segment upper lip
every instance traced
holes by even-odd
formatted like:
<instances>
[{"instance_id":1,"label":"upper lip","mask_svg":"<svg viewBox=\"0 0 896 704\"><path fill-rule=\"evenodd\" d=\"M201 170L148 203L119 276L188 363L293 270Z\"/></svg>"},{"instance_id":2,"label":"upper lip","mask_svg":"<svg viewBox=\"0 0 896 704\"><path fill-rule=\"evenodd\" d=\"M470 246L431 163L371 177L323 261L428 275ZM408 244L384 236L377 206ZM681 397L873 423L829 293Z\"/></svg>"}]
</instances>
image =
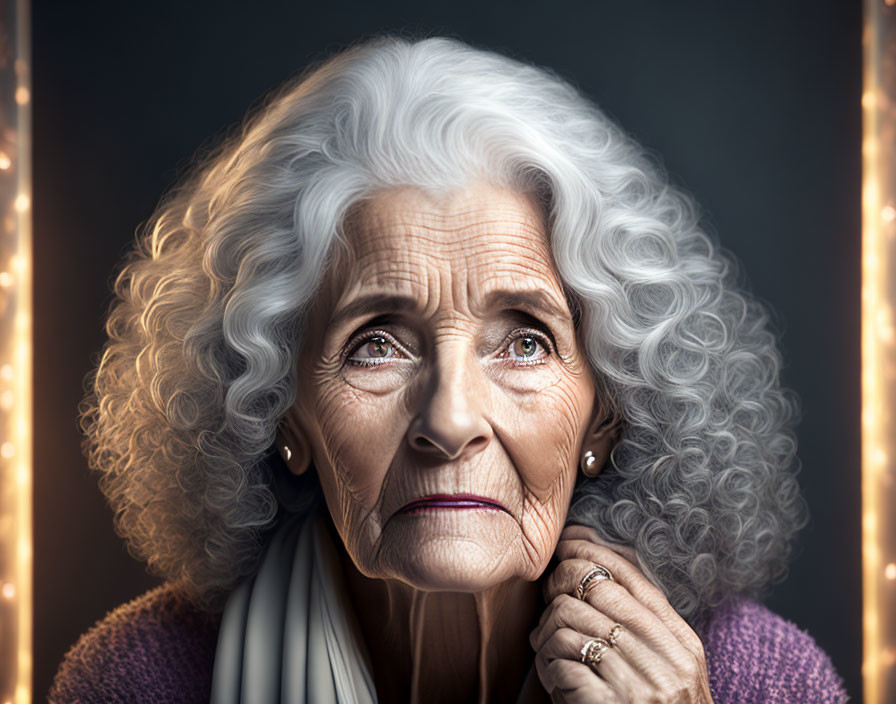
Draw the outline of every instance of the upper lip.
<instances>
[{"instance_id":1,"label":"upper lip","mask_svg":"<svg viewBox=\"0 0 896 704\"><path fill-rule=\"evenodd\" d=\"M429 495L415 499L402 506L399 512L411 509L419 505L439 501L451 501L458 502L462 501L475 502L486 504L502 510L507 511L506 507L496 500L488 497L465 493L459 494L437 494Z\"/></svg>"}]
</instances>

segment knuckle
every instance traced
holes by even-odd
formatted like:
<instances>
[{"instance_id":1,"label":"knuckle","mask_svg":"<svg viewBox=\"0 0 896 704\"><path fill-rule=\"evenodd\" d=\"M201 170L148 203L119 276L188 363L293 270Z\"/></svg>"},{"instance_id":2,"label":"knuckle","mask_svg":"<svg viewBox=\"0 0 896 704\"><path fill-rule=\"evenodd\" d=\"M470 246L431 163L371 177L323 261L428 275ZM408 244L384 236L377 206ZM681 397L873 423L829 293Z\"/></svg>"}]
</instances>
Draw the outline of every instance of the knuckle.
<instances>
[{"instance_id":1,"label":"knuckle","mask_svg":"<svg viewBox=\"0 0 896 704\"><path fill-rule=\"evenodd\" d=\"M663 690L653 690L649 698L646 700L644 700L650 704L671 704L673 700L669 699L667 693Z\"/></svg>"},{"instance_id":2,"label":"knuckle","mask_svg":"<svg viewBox=\"0 0 896 704\"><path fill-rule=\"evenodd\" d=\"M658 704L674 704L679 702L686 701L687 688L672 682L664 682L655 693L656 698L654 701Z\"/></svg>"},{"instance_id":3,"label":"knuckle","mask_svg":"<svg viewBox=\"0 0 896 704\"><path fill-rule=\"evenodd\" d=\"M568 606L564 606L564 595L561 594L552 601L547 610L544 621L551 629L556 630L569 625L567 616L568 614Z\"/></svg>"},{"instance_id":4,"label":"knuckle","mask_svg":"<svg viewBox=\"0 0 896 704\"><path fill-rule=\"evenodd\" d=\"M543 595L547 602L551 602L559 595L570 591L575 588L569 586L576 584L578 579L578 575L581 569L577 564L579 561L574 558L560 560L557 565L544 583L543 591Z\"/></svg>"},{"instance_id":5,"label":"knuckle","mask_svg":"<svg viewBox=\"0 0 896 704\"><path fill-rule=\"evenodd\" d=\"M545 641L538 653L545 658L546 662L550 662L553 658L553 654L557 651L557 647L560 642L559 630L555 630Z\"/></svg>"},{"instance_id":6,"label":"knuckle","mask_svg":"<svg viewBox=\"0 0 896 704\"><path fill-rule=\"evenodd\" d=\"M636 589L638 597L650 606L653 611L660 613L666 612L671 614L674 610L668 600L667 596L655 585L646 581L639 584Z\"/></svg>"},{"instance_id":7,"label":"knuckle","mask_svg":"<svg viewBox=\"0 0 896 704\"><path fill-rule=\"evenodd\" d=\"M662 701L659 694L656 689L648 685L644 684L640 687L634 688L631 691L631 695L630 702L641 704L661 704Z\"/></svg>"},{"instance_id":8,"label":"knuckle","mask_svg":"<svg viewBox=\"0 0 896 704\"><path fill-rule=\"evenodd\" d=\"M570 574L575 576L577 580L588 570L591 564L591 561L579 555L566 559L563 563Z\"/></svg>"},{"instance_id":9,"label":"knuckle","mask_svg":"<svg viewBox=\"0 0 896 704\"><path fill-rule=\"evenodd\" d=\"M682 663L679 665L678 669L681 679L685 682L689 683L698 680L702 669L699 660L695 657L688 657L683 659Z\"/></svg>"},{"instance_id":10,"label":"knuckle","mask_svg":"<svg viewBox=\"0 0 896 704\"><path fill-rule=\"evenodd\" d=\"M563 627L564 625L559 618L556 609L555 609L550 612L545 621L545 627L551 634L548 640L556 635L557 631Z\"/></svg>"},{"instance_id":11,"label":"knuckle","mask_svg":"<svg viewBox=\"0 0 896 704\"><path fill-rule=\"evenodd\" d=\"M561 687L566 688L568 677L568 666L565 660L556 659L546 664L545 671L546 678L556 687Z\"/></svg>"},{"instance_id":12,"label":"knuckle","mask_svg":"<svg viewBox=\"0 0 896 704\"><path fill-rule=\"evenodd\" d=\"M556 611L557 611L559 595L553 598L547 605L542 615L541 623L549 623L553 618Z\"/></svg>"},{"instance_id":13,"label":"knuckle","mask_svg":"<svg viewBox=\"0 0 896 704\"><path fill-rule=\"evenodd\" d=\"M561 593L551 603L552 612L558 619L566 621L569 615L575 607L577 599L568 593Z\"/></svg>"},{"instance_id":14,"label":"knuckle","mask_svg":"<svg viewBox=\"0 0 896 704\"><path fill-rule=\"evenodd\" d=\"M550 679L554 688L562 691L567 698L581 697L593 691L596 677L593 673L575 663L568 660L558 660L548 667ZM578 702L582 699L574 699Z\"/></svg>"},{"instance_id":15,"label":"knuckle","mask_svg":"<svg viewBox=\"0 0 896 704\"><path fill-rule=\"evenodd\" d=\"M552 575L558 583L562 581L568 581L572 579L574 574L574 567L572 559L567 558L559 561Z\"/></svg>"},{"instance_id":16,"label":"knuckle","mask_svg":"<svg viewBox=\"0 0 896 704\"><path fill-rule=\"evenodd\" d=\"M659 704L658 694L655 689L643 682L640 687L634 689L630 701L633 702L648 704Z\"/></svg>"},{"instance_id":17,"label":"knuckle","mask_svg":"<svg viewBox=\"0 0 896 704\"><path fill-rule=\"evenodd\" d=\"M565 527L561 533L561 538L568 539L580 539L582 538L589 539L597 535L596 531L591 527L580 524L570 524Z\"/></svg>"},{"instance_id":18,"label":"knuckle","mask_svg":"<svg viewBox=\"0 0 896 704\"><path fill-rule=\"evenodd\" d=\"M583 559L591 561L603 559L613 551L608 551L605 547L589 540L582 536L567 540L567 550L572 554L579 555Z\"/></svg>"},{"instance_id":19,"label":"knuckle","mask_svg":"<svg viewBox=\"0 0 896 704\"><path fill-rule=\"evenodd\" d=\"M694 655L697 661L701 666L705 661L705 652L703 642L696 634L692 632L688 640L688 648Z\"/></svg>"},{"instance_id":20,"label":"knuckle","mask_svg":"<svg viewBox=\"0 0 896 704\"><path fill-rule=\"evenodd\" d=\"M607 580L602 580L591 589L588 594L588 600L594 603L598 603L605 608L614 609L623 605L628 595L627 590L616 582Z\"/></svg>"},{"instance_id":21,"label":"knuckle","mask_svg":"<svg viewBox=\"0 0 896 704\"><path fill-rule=\"evenodd\" d=\"M693 681L699 678L701 671L700 665L696 659L690 659L687 664L685 673L688 681Z\"/></svg>"},{"instance_id":22,"label":"knuckle","mask_svg":"<svg viewBox=\"0 0 896 704\"><path fill-rule=\"evenodd\" d=\"M561 539L559 540L555 549L555 556L561 561L569 558L574 555L574 546L572 545L573 541L566 539L561 536Z\"/></svg>"},{"instance_id":23,"label":"knuckle","mask_svg":"<svg viewBox=\"0 0 896 704\"><path fill-rule=\"evenodd\" d=\"M542 650L549 661L562 657L574 642L575 632L568 628L563 627L556 629L547 640L542 648Z\"/></svg>"}]
</instances>

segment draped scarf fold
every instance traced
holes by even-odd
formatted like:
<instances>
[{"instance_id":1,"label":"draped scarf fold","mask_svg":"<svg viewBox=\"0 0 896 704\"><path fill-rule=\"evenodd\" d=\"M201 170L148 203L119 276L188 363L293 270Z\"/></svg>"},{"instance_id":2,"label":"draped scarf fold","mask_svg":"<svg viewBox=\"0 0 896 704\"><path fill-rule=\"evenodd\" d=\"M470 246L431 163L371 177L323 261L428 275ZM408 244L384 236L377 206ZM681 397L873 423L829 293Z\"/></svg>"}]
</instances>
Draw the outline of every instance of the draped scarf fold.
<instances>
[{"instance_id":1,"label":"draped scarf fold","mask_svg":"<svg viewBox=\"0 0 896 704\"><path fill-rule=\"evenodd\" d=\"M214 664L211 704L374 704L377 700L369 658L347 593L337 552L318 512L288 518L276 531L255 577L244 582L230 595L223 614Z\"/></svg>"}]
</instances>

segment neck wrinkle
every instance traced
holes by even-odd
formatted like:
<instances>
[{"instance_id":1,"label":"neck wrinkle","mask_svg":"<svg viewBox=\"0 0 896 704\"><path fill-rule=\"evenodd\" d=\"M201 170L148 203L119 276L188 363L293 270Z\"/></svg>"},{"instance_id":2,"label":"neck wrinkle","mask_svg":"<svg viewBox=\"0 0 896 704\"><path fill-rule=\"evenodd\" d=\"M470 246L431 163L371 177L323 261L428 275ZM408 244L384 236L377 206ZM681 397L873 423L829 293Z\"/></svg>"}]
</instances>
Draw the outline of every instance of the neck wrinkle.
<instances>
[{"instance_id":1,"label":"neck wrinkle","mask_svg":"<svg viewBox=\"0 0 896 704\"><path fill-rule=\"evenodd\" d=\"M368 652L373 655L372 674L381 702L393 697L416 704L432 704L446 699L451 684L470 693L466 701L484 704L494 701L516 701L534 657L527 636L536 625L541 607L539 583L517 578L478 593L430 592L418 590L398 580L369 578L361 574L343 548L341 554L346 582ZM427 674L434 667L446 668L442 683Z\"/></svg>"},{"instance_id":2,"label":"neck wrinkle","mask_svg":"<svg viewBox=\"0 0 896 704\"><path fill-rule=\"evenodd\" d=\"M479 684L478 688L479 704L487 704L490 684L488 666L489 645L492 639L495 622L494 601L477 594L475 601L480 638L478 663L479 675Z\"/></svg>"},{"instance_id":3,"label":"neck wrinkle","mask_svg":"<svg viewBox=\"0 0 896 704\"><path fill-rule=\"evenodd\" d=\"M420 687L421 667L423 647L427 593L416 590L412 590L408 624L408 635L412 650L412 665L411 702L419 702L421 698Z\"/></svg>"}]
</instances>

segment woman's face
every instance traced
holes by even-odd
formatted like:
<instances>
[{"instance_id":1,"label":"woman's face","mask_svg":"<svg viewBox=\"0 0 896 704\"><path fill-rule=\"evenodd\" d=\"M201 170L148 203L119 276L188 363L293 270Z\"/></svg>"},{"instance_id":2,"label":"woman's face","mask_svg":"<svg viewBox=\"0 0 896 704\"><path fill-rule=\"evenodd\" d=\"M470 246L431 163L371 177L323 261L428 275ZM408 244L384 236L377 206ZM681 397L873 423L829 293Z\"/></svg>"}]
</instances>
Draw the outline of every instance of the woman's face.
<instances>
[{"instance_id":1,"label":"woman's face","mask_svg":"<svg viewBox=\"0 0 896 704\"><path fill-rule=\"evenodd\" d=\"M331 272L312 309L298 372L299 397L290 421L309 448L334 523L356 567L368 577L398 579L420 590L478 591L514 577L536 580L546 568L563 526L575 480L583 438L596 416L593 378L576 333L550 253L543 214L533 198L482 184L435 201L413 187L384 191L363 206L348 233L352 263Z\"/></svg>"}]
</instances>

